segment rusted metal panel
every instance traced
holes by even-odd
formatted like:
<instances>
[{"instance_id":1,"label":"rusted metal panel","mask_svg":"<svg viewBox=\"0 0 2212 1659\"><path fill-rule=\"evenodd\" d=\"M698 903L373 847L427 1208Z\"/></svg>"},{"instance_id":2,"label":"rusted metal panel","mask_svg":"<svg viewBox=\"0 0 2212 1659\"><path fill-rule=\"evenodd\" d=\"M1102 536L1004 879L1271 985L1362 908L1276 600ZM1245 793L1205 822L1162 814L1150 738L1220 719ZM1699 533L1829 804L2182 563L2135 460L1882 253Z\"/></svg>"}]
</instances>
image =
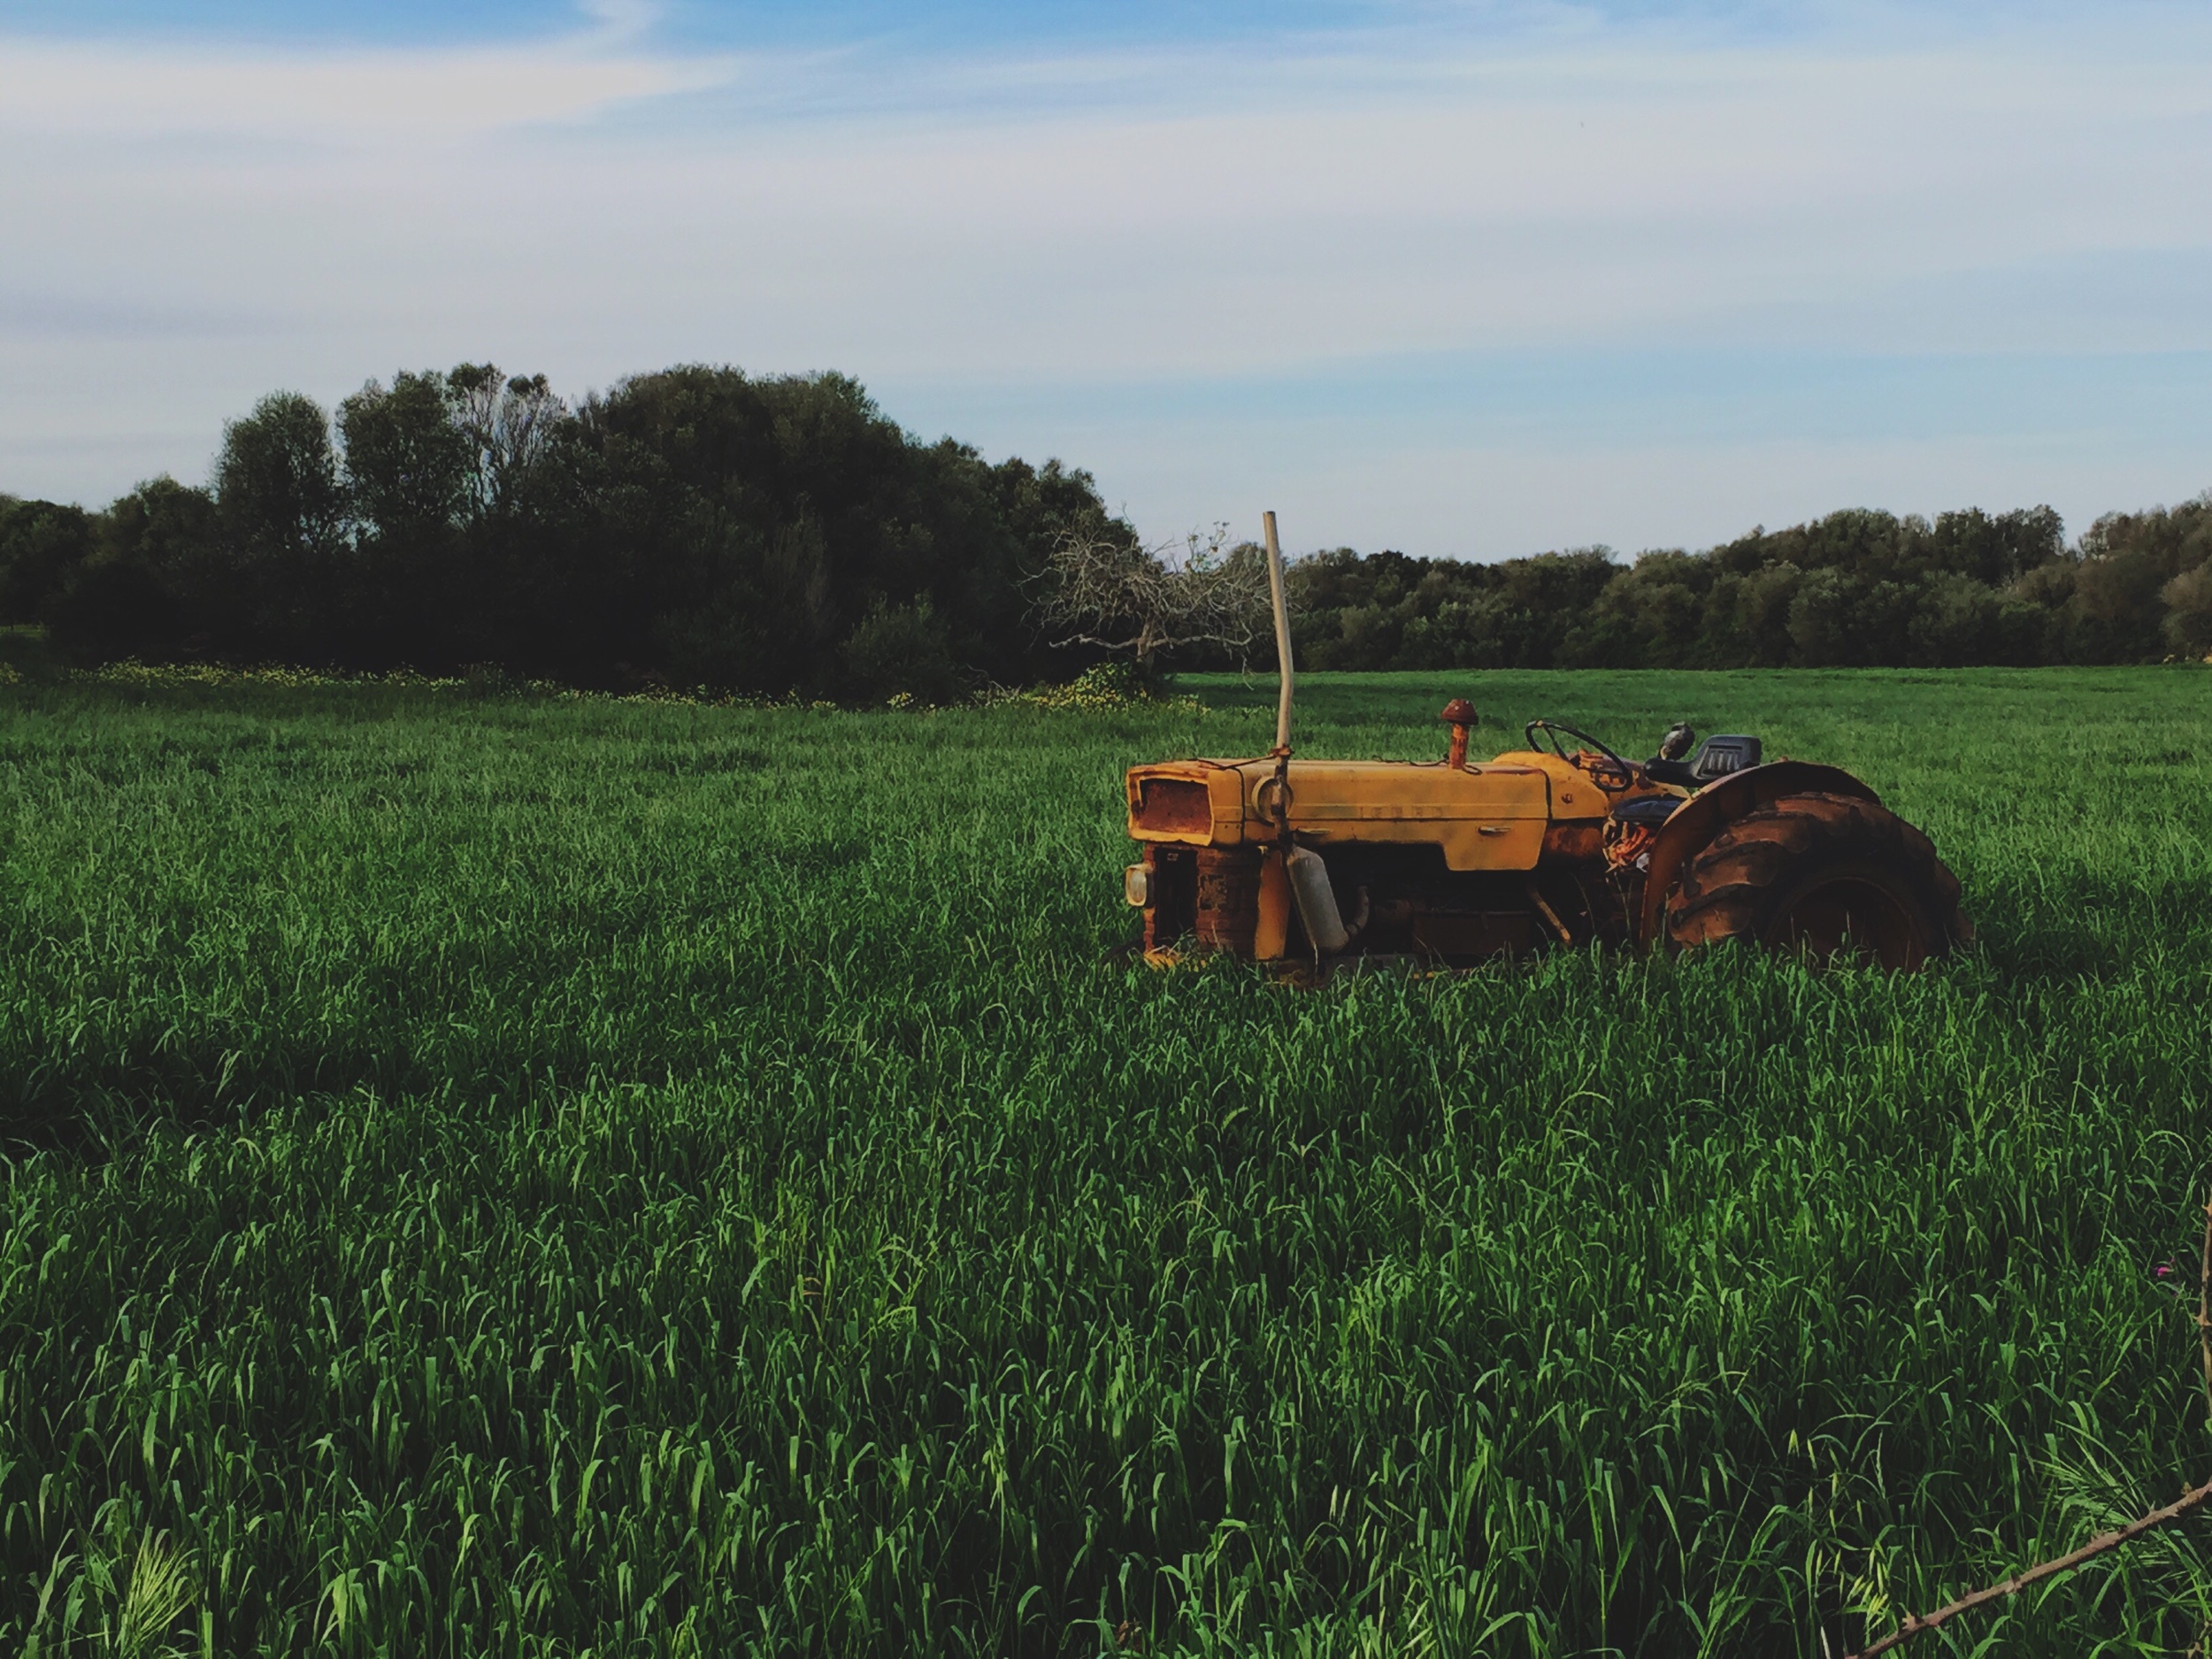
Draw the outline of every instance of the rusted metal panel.
<instances>
[{"instance_id":1,"label":"rusted metal panel","mask_svg":"<svg viewBox=\"0 0 2212 1659\"><path fill-rule=\"evenodd\" d=\"M1540 856L1545 859L1584 861L1601 858L1604 849L1605 828L1602 820L1587 821L1559 821L1549 825L1543 837Z\"/></svg>"},{"instance_id":2,"label":"rusted metal panel","mask_svg":"<svg viewBox=\"0 0 2212 1659\"><path fill-rule=\"evenodd\" d=\"M1195 935L1200 947L1248 956L1253 953L1258 921L1262 856L1257 848L1200 848L1196 853Z\"/></svg>"}]
</instances>

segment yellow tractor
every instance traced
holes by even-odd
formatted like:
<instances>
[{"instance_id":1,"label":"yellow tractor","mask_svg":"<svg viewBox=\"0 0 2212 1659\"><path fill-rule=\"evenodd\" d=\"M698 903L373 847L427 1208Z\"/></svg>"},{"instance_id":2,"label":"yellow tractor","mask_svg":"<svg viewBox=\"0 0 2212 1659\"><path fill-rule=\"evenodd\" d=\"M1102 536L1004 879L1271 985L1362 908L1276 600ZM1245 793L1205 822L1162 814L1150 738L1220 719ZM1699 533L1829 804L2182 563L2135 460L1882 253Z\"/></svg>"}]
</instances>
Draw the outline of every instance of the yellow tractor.
<instances>
[{"instance_id":1,"label":"yellow tractor","mask_svg":"<svg viewBox=\"0 0 2212 1659\"><path fill-rule=\"evenodd\" d=\"M1456 699L1441 711L1450 733L1446 757L1432 763L1293 759L1288 728L1294 680L1275 520L1264 518L1280 676L1276 748L1266 757L1141 764L1126 773L1128 828L1142 856L1125 873L1125 897L1144 914L1143 951L1157 964L1195 951L1320 969L1356 956L1405 956L1456 964L1563 945L1689 948L1732 938L1820 960L1853 958L1912 971L1971 937L1955 879L1924 834L1886 809L1871 788L1839 768L1791 759L1765 760L1757 737L1696 735L1677 725L1647 761L1632 762L1589 734L1546 719L1527 724L1524 747L1475 763L1466 753L1477 711Z\"/></svg>"}]
</instances>

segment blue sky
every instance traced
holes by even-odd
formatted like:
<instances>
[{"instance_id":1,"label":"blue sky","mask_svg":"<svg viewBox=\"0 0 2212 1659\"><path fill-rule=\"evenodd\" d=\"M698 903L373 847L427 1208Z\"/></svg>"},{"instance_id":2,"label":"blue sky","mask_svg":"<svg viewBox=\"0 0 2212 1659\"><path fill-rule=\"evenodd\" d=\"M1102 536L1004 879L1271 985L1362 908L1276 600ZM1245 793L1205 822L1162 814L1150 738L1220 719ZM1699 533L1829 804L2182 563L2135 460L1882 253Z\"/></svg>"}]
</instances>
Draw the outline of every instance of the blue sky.
<instances>
[{"instance_id":1,"label":"blue sky","mask_svg":"<svg viewBox=\"0 0 2212 1659\"><path fill-rule=\"evenodd\" d=\"M1489 557L1566 545L1692 546L1854 503L1920 511L2052 502L2078 532L2100 511L2191 496L2212 480L2212 13L2201 5L1574 4L1405 0L1277 4L280 4L0 2L0 489L100 502L159 470L202 479L225 419L280 385L334 401L373 374L488 356L576 394L674 360L853 373L914 431L1085 465L1152 537L1278 509L1293 541Z\"/></svg>"}]
</instances>

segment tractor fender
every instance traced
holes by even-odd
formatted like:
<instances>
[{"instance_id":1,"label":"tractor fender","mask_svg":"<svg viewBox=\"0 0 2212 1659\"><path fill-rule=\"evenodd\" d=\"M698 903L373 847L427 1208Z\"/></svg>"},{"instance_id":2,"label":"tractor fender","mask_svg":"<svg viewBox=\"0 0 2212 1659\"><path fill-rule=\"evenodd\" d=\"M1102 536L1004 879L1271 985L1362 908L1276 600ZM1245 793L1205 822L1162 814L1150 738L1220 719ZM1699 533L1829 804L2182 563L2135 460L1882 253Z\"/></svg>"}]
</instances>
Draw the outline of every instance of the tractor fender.
<instances>
[{"instance_id":1,"label":"tractor fender","mask_svg":"<svg viewBox=\"0 0 2212 1659\"><path fill-rule=\"evenodd\" d=\"M1785 759L1741 771L1708 786L1683 803L1665 821L1654 841L1645 882L1637 937L1647 946L1663 937L1665 902L1684 865L1732 822L1784 796L1816 793L1856 797L1880 805L1879 796L1870 787L1840 768L1813 763Z\"/></svg>"}]
</instances>

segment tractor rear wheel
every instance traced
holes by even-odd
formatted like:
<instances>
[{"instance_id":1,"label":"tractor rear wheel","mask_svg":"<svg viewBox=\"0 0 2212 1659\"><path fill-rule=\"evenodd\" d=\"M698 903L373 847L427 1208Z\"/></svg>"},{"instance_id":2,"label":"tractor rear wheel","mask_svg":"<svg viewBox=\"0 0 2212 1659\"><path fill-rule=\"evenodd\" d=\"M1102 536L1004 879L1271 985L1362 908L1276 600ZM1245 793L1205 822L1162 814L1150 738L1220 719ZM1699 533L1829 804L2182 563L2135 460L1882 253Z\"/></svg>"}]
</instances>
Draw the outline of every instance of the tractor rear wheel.
<instances>
[{"instance_id":1,"label":"tractor rear wheel","mask_svg":"<svg viewBox=\"0 0 2212 1659\"><path fill-rule=\"evenodd\" d=\"M1818 961L1871 961L1886 969L1910 971L1972 936L1958 904L1959 884L1922 832L1870 801L1824 793L1780 798L1729 824L1688 863L1665 908L1668 941L1679 949L1732 938Z\"/></svg>"}]
</instances>

